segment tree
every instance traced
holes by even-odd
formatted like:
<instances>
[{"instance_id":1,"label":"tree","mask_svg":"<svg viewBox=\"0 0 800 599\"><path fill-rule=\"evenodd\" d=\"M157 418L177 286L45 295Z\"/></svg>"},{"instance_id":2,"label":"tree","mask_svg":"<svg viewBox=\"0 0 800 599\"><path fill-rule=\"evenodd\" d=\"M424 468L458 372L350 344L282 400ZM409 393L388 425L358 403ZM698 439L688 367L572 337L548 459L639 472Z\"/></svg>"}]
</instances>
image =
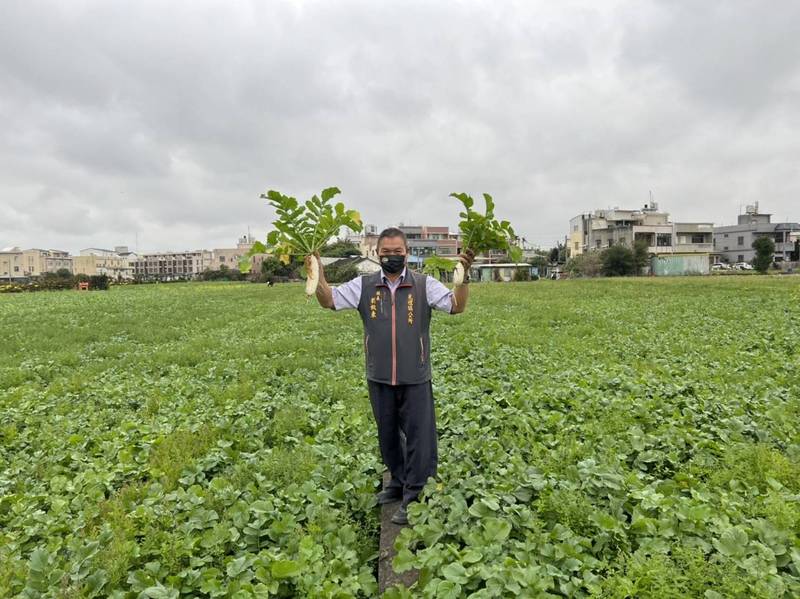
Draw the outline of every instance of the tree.
<instances>
[{"instance_id":1,"label":"tree","mask_svg":"<svg viewBox=\"0 0 800 599\"><path fill-rule=\"evenodd\" d=\"M627 247L620 245L614 245L605 250L601 254L601 267L602 273L606 276L627 276L635 273L635 263L633 251Z\"/></svg>"},{"instance_id":2,"label":"tree","mask_svg":"<svg viewBox=\"0 0 800 599\"><path fill-rule=\"evenodd\" d=\"M531 274L529 268L519 267L514 270L513 280L517 282L527 281L531 281Z\"/></svg>"},{"instance_id":3,"label":"tree","mask_svg":"<svg viewBox=\"0 0 800 599\"><path fill-rule=\"evenodd\" d=\"M72 274L69 269L65 268L59 268L56 272L55 274L60 278L71 278Z\"/></svg>"},{"instance_id":4,"label":"tree","mask_svg":"<svg viewBox=\"0 0 800 599\"><path fill-rule=\"evenodd\" d=\"M221 265L219 270L205 270L200 275L200 279L206 281L226 280L227 281L242 281L246 276L240 272L238 268L230 268L225 265Z\"/></svg>"},{"instance_id":5,"label":"tree","mask_svg":"<svg viewBox=\"0 0 800 599\"><path fill-rule=\"evenodd\" d=\"M269 280L276 277L294 278L298 278L299 263L294 259L287 265L280 261L277 257L271 256L266 256L261 265L261 274L264 280Z\"/></svg>"},{"instance_id":6,"label":"tree","mask_svg":"<svg viewBox=\"0 0 800 599\"><path fill-rule=\"evenodd\" d=\"M343 240L338 240L324 247L320 253L321 256L330 257L339 257L360 256L361 252L358 246L349 241Z\"/></svg>"},{"instance_id":7,"label":"tree","mask_svg":"<svg viewBox=\"0 0 800 599\"><path fill-rule=\"evenodd\" d=\"M641 239L635 241L633 247L634 265L636 270L635 274L640 275L643 269L647 266L649 259L649 246L648 241Z\"/></svg>"},{"instance_id":8,"label":"tree","mask_svg":"<svg viewBox=\"0 0 800 599\"><path fill-rule=\"evenodd\" d=\"M752 244L752 248L756 250L756 255L752 265L763 274L767 272L774 259L775 245L774 240L769 237L758 237Z\"/></svg>"},{"instance_id":9,"label":"tree","mask_svg":"<svg viewBox=\"0 0 800 599\"><path fill-rule=\"evenodd\" d=\"M89 278L89 288L92 290L108 290L110 280L107 274L103 274L101 275L91 275Z\"/></svg>"},{"instance_id":10,"label":"tree","mask_svg":"<svg viewBox=\"0 0 800 599\"><path fill-rule=\"evenodd\" d=\"M344 283L351 280L359 275L356 265L351 261L341 261L328 265L325 269L325 275L326 279L329 283L338 284Z\"/></svg>"},{"instance_id":11,"label":"tree","mask_svg":"<svg viewBox=\"0 0 800 599\"><path fill-rule=\"evenodd\" d=\"M599 252L591 251L573 257L568 260L565 269L570 275L578 277L595 277L601 274L601 257Z\"/></svg>"},{"instance_id":12,"label":"tree","mask_svg":"<svg viewBox=\"0 0 800 599\"><path fill-rule=\"evenodd\" d=\"M558 263L559 259L559 247L554 247L550 250L549 255L549 262L552 263Z\"/></svg>"}]
</instances>

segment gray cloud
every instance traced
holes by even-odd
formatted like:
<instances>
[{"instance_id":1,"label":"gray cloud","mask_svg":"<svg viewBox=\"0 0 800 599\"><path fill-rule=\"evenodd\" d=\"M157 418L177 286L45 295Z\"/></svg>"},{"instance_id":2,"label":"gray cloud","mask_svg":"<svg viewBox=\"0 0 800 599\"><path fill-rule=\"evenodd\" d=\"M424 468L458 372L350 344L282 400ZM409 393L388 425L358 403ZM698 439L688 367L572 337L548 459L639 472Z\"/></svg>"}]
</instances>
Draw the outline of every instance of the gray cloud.
<instances>
[{"instance_id":1,"label":"gray cloud","mask_svg":"<svg viewBox=\"0 0 800 599\"><path fill-rule=\"evenodd\" d=\"M11 0L0 7L0 244L71 248L139 242L141 250L228 246L248 226L262 236L273 213L257 196L268 187L304 197L334 183L343 189L343 198L376 224L429 222L455 225L458 211L449 191L492 192L502 213L529 239L547 245L564 236L570 216L598 207L642 205L650 190L675 219L732 222L741 205L759 200L764 209L797 220L800 97L800 61L793 36L800 10L795 2L754 3L636 2L401 2L120 2L94 1L67 3Z\"/></svg>"}]
</instances>

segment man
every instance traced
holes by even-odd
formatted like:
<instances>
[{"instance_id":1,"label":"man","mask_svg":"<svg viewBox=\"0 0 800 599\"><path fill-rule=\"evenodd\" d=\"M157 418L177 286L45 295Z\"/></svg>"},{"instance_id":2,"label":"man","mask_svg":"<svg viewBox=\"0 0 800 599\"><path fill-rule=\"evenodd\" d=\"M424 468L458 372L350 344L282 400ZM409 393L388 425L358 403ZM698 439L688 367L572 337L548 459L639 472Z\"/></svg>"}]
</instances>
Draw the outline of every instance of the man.
<instances>
[{"instance_id":1,"label":"man","mask_svg":"<svg viewBox=\"0 0 800 599\"><path fill-rule=\"evenodd\" d=\"M379 235L377 246L381 270L373 274L360 276L333 289L327 284L321 262L319 266L320 276L316 296L321 306L336 310L357 309L363 322L367 380L371 405L377 425L381 456L391 474L391 482L377 496L377 503L383 504L401 500L401 504L391 520L397 524L407 524L406 509L409 503L417 499L428 478L436 475L438 459L437 438L431 380L429 325L433 309L455 314L464 312L468 297L468 285L461 285L451 291L436 279L407 270L408 245L404 233L396 228L387 228ZM468 251L459 256L467 273L475 255ZM405 448L401 440L401 432L405 438Z\"/></svg>"}]
</instances>

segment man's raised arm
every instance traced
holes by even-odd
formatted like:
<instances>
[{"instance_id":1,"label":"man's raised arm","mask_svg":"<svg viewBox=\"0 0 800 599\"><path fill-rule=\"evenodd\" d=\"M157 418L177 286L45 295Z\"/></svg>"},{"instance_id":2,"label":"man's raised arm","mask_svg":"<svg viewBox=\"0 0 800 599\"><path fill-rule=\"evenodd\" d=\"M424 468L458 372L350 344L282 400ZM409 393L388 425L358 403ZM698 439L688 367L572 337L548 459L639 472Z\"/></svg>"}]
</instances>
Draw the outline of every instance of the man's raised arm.
<instances>
[{"instance_id":1,"label":"man's raised arm","mask_svg":"<svg viewBox=\"0 0 800 599\"><path fill-rule=\"evenodd\" d=\"M469 294L469 290L468 285L464 284L464 285L455 286L453 290L453 296L451 314L457 314L462 313L465 311ZM474 253L470 249L466 249L458 258L463 264L468 277L472 263L475 257Z\"/></svg>"}]
</instances>

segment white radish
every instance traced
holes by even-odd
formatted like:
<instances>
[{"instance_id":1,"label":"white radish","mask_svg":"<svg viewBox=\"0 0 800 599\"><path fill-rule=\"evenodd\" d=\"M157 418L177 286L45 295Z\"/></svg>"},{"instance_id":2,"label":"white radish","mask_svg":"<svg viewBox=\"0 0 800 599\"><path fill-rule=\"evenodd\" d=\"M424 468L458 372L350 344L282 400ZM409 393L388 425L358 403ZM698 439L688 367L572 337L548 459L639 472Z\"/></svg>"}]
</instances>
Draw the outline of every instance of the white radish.
<instances>
[{"instance_id":1,"label":"white radish","mask_svg":"<svg viewBox=\"0 0 800 599\"><path fill-rule=\"evenodd\" d=\"M307 278L305 292L308 297L315 294L319 281L319 263L317 257L312 255L307 257L306 261L307 271Z\"/></svg>"},{"instance_id":2,"label":"white radish","mask_svg":"<svg viewBox=\"0 0 800 599\"><path fill-rule=\"evenodd\" d=\"M456 265L454 271L453 276L453 280L454 286L459 286L463 284L465 273L464 264L459 260Z\"/></svg>"}]
</instances>

